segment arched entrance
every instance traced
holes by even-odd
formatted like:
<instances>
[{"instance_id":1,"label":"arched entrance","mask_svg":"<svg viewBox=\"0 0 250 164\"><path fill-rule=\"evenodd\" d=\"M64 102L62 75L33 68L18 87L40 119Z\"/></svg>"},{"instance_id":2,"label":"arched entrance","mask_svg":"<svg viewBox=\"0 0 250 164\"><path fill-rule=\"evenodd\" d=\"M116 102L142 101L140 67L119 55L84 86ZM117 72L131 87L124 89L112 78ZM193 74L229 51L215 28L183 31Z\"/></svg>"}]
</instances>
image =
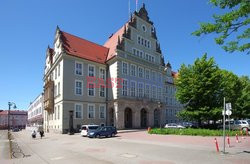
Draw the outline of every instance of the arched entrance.
<instances>
[{"instance_id":1,"label":"arched entrance","mask_svg":"<svg viewBox=\"0 0 250 164\"><path fill-rule=\"evenodd\" d=\"M160 125L160 110L159 109L155 109L154 112L154 125L155 127L159 127Z\"/></svg>"},{"instance_id":2,"label":"arched entrance","mask_svg":"<svg viewBox=\"0 0 250 164\"><path fill-rule=\"evenodd\" d=\"M112 126L114 126L114 109L112 107L109 112L109 124Z\"/></svg>"},{"instance_id":3,"label":"arched entrance","mask_svg":"<svg viewBox=\"0 0 250 164\"><path fill-rule=\"evenodd\" d=\"M147 112L144 108L142 109L141 110L140 117L141 115L140 119L141 117L141 127L143 128L147 127Z\"/></svg>"},{"instance_id":4,"label":"arched entrance","mask_svg":"<svg viewBox=\"0 0 250 164\"><path fill-rule=\"evenodd\" d=\"M132 128L132 110L130 108L126 108L124 114L124 122L125 128Z\"/></svg>"}]
</instances>

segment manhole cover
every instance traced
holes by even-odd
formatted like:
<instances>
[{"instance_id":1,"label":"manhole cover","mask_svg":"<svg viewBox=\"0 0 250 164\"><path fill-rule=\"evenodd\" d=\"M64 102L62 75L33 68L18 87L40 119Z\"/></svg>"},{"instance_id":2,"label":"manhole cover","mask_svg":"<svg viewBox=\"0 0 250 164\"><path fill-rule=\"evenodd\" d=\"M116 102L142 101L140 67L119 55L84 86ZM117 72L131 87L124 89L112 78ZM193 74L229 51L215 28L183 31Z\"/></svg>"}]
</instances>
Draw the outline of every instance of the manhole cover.
<instances>
[{"instance_id":1,"label":"manhole cover","mask_svg":"<svg viewBox=\"0 0 250 164\"><path fill-rule=\"evenodd\" d=\"M127 153L119 155L122 157L129 158L136 158L138 156L134 154L130 154Z\"/></svg>"}]
</instances>

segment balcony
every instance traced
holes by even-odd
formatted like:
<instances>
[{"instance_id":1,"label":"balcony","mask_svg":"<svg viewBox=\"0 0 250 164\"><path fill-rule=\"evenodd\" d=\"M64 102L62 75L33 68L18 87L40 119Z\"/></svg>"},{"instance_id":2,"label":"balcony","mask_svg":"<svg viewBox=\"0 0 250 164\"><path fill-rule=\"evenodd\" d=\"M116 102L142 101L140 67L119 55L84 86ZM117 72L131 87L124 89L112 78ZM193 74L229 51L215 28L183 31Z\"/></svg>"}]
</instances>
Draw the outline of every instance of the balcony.
<instances>
[{"instance_id":1,"label":"balcony","mask_svg":"<svg viewBox=\"0 0 250 164\"><path fill-rule=\"evenodd\" d=\"M50 80L46 82L44 88L44 109L49 112L52 112L54 108L54 82L51 80Z\"/></svg>"}]
</instances>

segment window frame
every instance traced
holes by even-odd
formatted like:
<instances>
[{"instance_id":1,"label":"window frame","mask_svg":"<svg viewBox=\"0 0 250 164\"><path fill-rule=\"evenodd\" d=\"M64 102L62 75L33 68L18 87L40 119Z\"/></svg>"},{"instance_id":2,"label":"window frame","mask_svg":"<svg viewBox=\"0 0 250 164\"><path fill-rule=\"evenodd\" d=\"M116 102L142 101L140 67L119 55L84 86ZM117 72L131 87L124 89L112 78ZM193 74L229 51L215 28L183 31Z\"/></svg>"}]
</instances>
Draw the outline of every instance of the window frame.
<instances>
[{"instance_id":1,"label":"window frame","mask_svg":"<svg viewBox=\"0 0 250 164\"><path fill-rule=\"evenodd\" d=\"M105 119L106 119L106 105L102 104L100 105L99 106L99 119ZM102 118L101 115L101 107L104 107L104 117Z\"/></svg>"},{"instance_id":2,"label":"window frame","mask_svg":"<svg viewBox=\"0 0 250 164\"><path fill-rule=\"evenodd\" d=\"M95 65L91 64L88 64L88 77L95 77L96 75L96 69ZM93 76L90 76L90 67L91 67L95 68L93 70Z\"/></svg>"},{"instance_id":3,"label":"window frame","mask_svg":"<svg viewBox=\"0 0 250 164\"><path fill-rule=\"evenodd\" d=\"M75 75L79 76L83 76L83 63L78 61L75 61ZM78 67L77 69L77 64L80 64L81 66L81 74L78 74L77 71Z\"/></svg>"},{"instance_id":4,"label":"window frame","mask_svg":"<svg viewBox=\"0 0 250 164\"><path fill-rule=\"evenodd\" d=\"M77 103L75 103L74 108L74 119L83 119L83 104ZM78 118L76 114L77 110L77 106L80 106L80 112L81 110L80 114L80 118Z\"/></svg>"},{"instance_id":5,"label":"window frame","mask_svg":"<svg viewBox=\"0 0 250 164\"><path fill-rule=\"evenodd\" d=\"M87 112L88 114L87 118L90 119L95 119L95 104L88 104L88 108ZM89 115L90 114L89 109L90 106L93 106L93 118L90 118Z\"/></svg>"},{"instance_id":6,"label":"window frame","mask_svg":"<svg viewBox=\"0 0 250 164\"><path fill-rule=\"evenodd\" d=\"M75 95L78 96L82 96L83 94L83 80L75 80ZM81 84L81 94L77 94L77 82L81 82L82 86Z\"/></svg>"}]
</instances>

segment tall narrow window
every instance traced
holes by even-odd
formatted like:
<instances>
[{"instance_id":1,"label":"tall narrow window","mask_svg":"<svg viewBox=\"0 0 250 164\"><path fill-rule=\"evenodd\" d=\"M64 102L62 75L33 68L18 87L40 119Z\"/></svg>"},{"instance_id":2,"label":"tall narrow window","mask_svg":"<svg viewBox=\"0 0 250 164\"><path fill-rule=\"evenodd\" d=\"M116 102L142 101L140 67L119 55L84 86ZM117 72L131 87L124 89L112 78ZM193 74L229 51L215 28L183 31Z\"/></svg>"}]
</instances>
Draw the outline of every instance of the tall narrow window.
<instances>
[{"instance_id":1,"label":"tall narrow window","mask_svg":"<svg viewBox=\"0 0 250 164\"><path fill-rule=\"evenodd\" d=\"M138 83L138 97L142 98L143 96L144 87L143 83Z\"/></svg>"},{"instance_id":2,"label":"tall narrow window","mask_svg":"<svg viewBox=\"0 0 250 164\"><path fill-rule=\"evenodd\" d=\"M82 81L76 80L75 83L75 94L78 95L82 95L82 91L83 83Z\"/></svg>"},{"instance_id":3,"label":"tall narrow window","mask_svg":"<svg viewBox=\"0 0 250 164\"><path fill-rule=\"evenodd\" d=\"M137 40L139 45L141 43L141 39L139 35L137 39L139 40Z\"/></svg>"},{"instance_id":4,"label":"tall narrow window","mask_svg":"<svg viewBox=\"0 0 250 164\"><path fill-rule=\"evenodd\" d=\"M149 98L150 96L150 85L146 84L145 87L145 97Z\"/></svg>"},{"instance_id":5,"label":"tall narrow window","mask_svg":"<svg viewBox=\"0 0 250 164\"><path fill-rule=\"evenodd\" d=\"M145 75L146 79L150 79L150 71L147 69L145 69Z\"/></svg>"},{"instance_id":6,"label":"tall narrow window","mask_svg":"<svg viewBox=\"0 0 250 164\"><path fill-rule=\"evenodd\" d=\"M55 85L54 88L54 97L58 96L57 95L57 90L58 92L57 87L57 85Z\"/></svg>"},{"instance_id":7,"label":"tall narrow window","mask_svg":"<svg viewBox=\"0 0 250 164\"><path fill-rule=\"evenodd\" d=\"M88 105L88 118L90 119L96 117L94 116L95 114L95 105L89 104Z\"/></svg>"},{"instance_id":8,"label":"tall narrow window","mask_svg":"<svg viewBox=\"0 0 250 164\"><path fill-rule=\"evenodd\" d=\"M59 104L57 109L58 111L58 119L60 119L60 105Z\"/></svg>"},{"instance_id":9,"label":"tall narrow window","mask_svg":"<svg viewBox=\"0 0 250 164\"><path fill-rule=\"evenodd\" d=\"M83 64L79 62L75 62L75 74L78 75L83 75L83 70L82 72L83 67Z\"/></svg>"},{"instance_id":10,"label":"tall narrow window","mask_svg":"<svg viewBox=\"0 0 250 164\"><path fill-rule=\"evenodd\" d=\"M79 118L78 119L82 118L82 111L83 113L82 109L82 105L80 104L75 104L75 118Z\"/></svg>"},{"instance_id":11,"label":"tall narrow window","mask_svg":"<svg viewBox=\"0 0 250 164\"><path fill-rule=\"evenodd\" d=\"M105 86L104 85L100 85L100 97L105 97Z\"/></svg>"},{"instance_id":12,"label":"tall narrow window","mask_svg":"<svg viewBox=\"0 0 250 164\"><path fill-rule=\"evenodd\" d=\"M106 72L104 68L100 68L99 71L99 78L103 79L104 81L105 77L105 72Z\"/></svg>"},{"instance_id":13,"label":"tall narrow window","mask_svg":"<svg viewBox=\"0 0 250 164\"><path fill-rule=\"evenodd\" d=\"M95 76L95 66L91 65L88 65L88 76L93 77Z\"/></svg>"},{"instance_id":14,"label":"tall narrow window","mask_svg":"<svg viewBox=\"0 0 250 164\"><path fill-rule=\"evenodd\" d=\"M152 80L155 81L155 73L156 72L152 71Z\"/></svg>"},{"instance_id":15,"label":"tall narrow window","mask_svg":"<svg viewBox=\"0 0 250 164\"><path fill-rule=\"evenodd\" d=\"M104 119L106 114L106 110L105 105L100 105L99 110L99 117L100 119Z\"/></svg>"},{"instance_id":16,"label":"tall narrow window","mask_svg":"<svg viewBox=\"0 0 250 164\"><path fill-rule=\"evenodd\" d=\"M143 78L143 68L142 67L138 67L138 76L141 78Z\"/></svg>"},{"instance_id":17,"label":"tall narrow window","mask_svg":"<svg viewBox=\"0 0 250 164\"><path fill-rule=\"evenodd\" d=\"M58 64L58 77L60 76L60 72L61 68L60 70L60 64Z\"/></svg>"},{"instance_id":18,"label":"tall narrow window","mask_svg":"<svg viewBox=\"0 0 250 164\"><path fill-rule=\"evenodd\" d=\"M127 75L128 73L128 63L124 62L122 64L122 70L123 74Z\"/></svg>"},{"instance_id":19,"label":"tall narrow window","mask_svg":"<svg viewBox=\"0 0 250 164\"><path fill-rule=\"evenodd\" d=\"M131 72L131 76L136 76L136 66L133 64L131 64L131 69L130 70Z\"/></svg>"},{"instance_id":20,"label":"tall narrow window","mask_svg":"<svg viewBox=\"0 0 250 164\"><path fill-rule=\"evenodd\" d=\"M155 99L156 99L156 86L152 86L152 98Z\"/></svg>"},{"instance_id":21,"label":"tall narrow window","mask_svg":"<svg viewBox=\"0 0 250 164\"><path fill-rule=\"evenodd\" d=\"M130 95L133 97L137 96L136 95L136 82L135 81L131 81L130 84Z\"/></svg>"},{"instance_id":22,"label":"tall narrow window","mask_svg":"<svg viewBox=\"0 0 250 164\"><path fill-rule=\"evenodd\" d=\"M60 82L58 82L58 95L60 95Z\"/></svg>"},{"instance_id":23,"label":"tall narrow window","mask_svg":"<svg viewBox=\"0 0 250 164\"><path fill-rule=\"evenodd\" d=\"M158 98L161 102L162 95L161 97L162 92L160 91L162 90L159 86L158 91Z\"/></svg>"},{"instance_id":24,"label":"tall narrow window","mask_svg":"<svg viewBox=\"0 0 250 164\"><path fill-rule=\"evenodd\" d=\"M57 79L57 68L55 68L55 79Z\"/></svg>"},{"instance_id":25,"label":"tall narrow window","mask_svg":"<svg viewBox=\"0 0 250 164\"><path fill-rule=\"evenodd\" d=\"M91 96L95 96L95 92L94 83L89 83L88 86L88 95Z\"/></svg>"},{"instance_id":26,"label":"tall narrow window","mask_svg":"<svg viewBox=\"0 0 250 164\"><path fill-rule=\"evenodd\" d=\"M122 94L123 96L127 96L128 94L128 90L127 92L128 88L128 81L124 79L123 82L122 90Z\"/></svg>"}]
</instances>

